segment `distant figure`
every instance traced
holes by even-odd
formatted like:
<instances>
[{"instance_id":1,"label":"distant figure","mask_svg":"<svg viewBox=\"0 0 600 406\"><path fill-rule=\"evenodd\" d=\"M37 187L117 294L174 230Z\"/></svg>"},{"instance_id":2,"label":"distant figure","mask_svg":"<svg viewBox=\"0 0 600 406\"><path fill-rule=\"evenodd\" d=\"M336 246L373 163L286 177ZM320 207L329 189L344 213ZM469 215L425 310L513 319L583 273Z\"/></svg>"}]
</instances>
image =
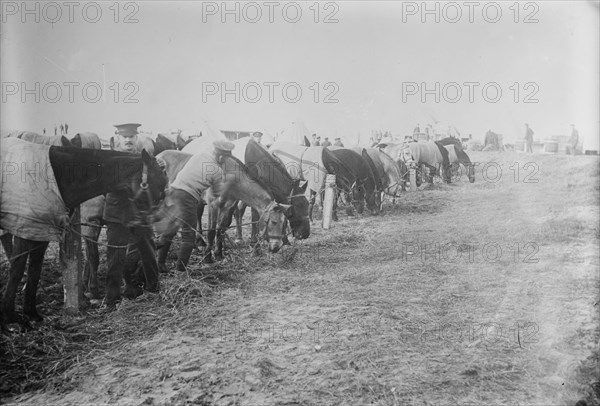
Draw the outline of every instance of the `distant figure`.
<instances>
[{"instance_id":1,"label":"distant figure","mask_svg":"<svg viewBox=\"0 0 600 406\"><path fill-rule=\"evenodd\" d=\"M57 133L57 127L55 124L54 129L54 134L56 137Z\"/></svg>"},{"instance_id":2,"label":"distant figure","mask_svg":"<svg viewBox=\"0 0 600 406\"><path fill-rule=\"evenodd\" d=\"M342 143L340 138L338 137L333 141L335 141L333 145L339 147L344 147L344 144Z\"/></svg>"},{"instance_id":3,"label":"distant figure","mask_svg":"<svg viewBox=\"0 0 600 406\"><path fill-rule=\"evenodd\" d=\"M319 140L318 139L316 134L312 134L311 146L319 146L320 144Z\"/></svg>"},{"instance_id":4,"label":"distant figure","mask_svg":"<svg viewBox=\"0 0 600 406\"><path fill-rule=\"evenodd\" d=\"M44 127L43 132L44 136L46 134L46 130Z\"/></svg>"},{"instance_id":5,"label":"distant figure","mask_svg":"<svg viewBox=\"0 0 600 406\"><path fill-rule=\"evenodd\" d=\"M66 122L64 125L65 130L65 134L68 134L68 125Z\"/></svg>"},{"instance_id":6,"label":"distant figure","mask_svg":"<svg viewBox=\"0 0 600 406\"><path fill-rule=\"evenodd\" d=\"M569 141L570 147L570 151L566 152L575 155L576 153L576 148L579 141L579 134L574 124L571 124L572 129L571 136Z\"/></svg>"},{"instance_id":7,"label":"distant figure","mask_svg":"<svg viewBox=\"0 0 600 406\"><path fill-rule=\"evenodd\" d=\"M528 124L527 123L525 124L526 128L526 133L525 137L526 143L526 152L532 153L533 152L532 148L533 142L533 137L534 131L530 128Z\"/></svg>"},{"instance_id":8,"label":"distant figure","mask_svg":"<svg viewBox=\"0 0 600 406\"><path fill-rule=\"evenodd\" d=\"M420 127L420 126L418 123L417 126L414 128L413 133L414 134L419 134L421 132Z\"/></svg>"},{"instance_id":9,"label":"distant figure","mask_svg":"<svg viewBox=\"0 0 600 406\"><path fill-rule=\"evenodd\" d=\"M252 138L255 139L253 140L260 144L261 142L262 136L263 136L262 132L257 131L252 134Z\"/></svg>"},{"instance_id":10,"label":"distant figure","mask_svg":"<svg viewBox=\"0 0 600 406\"><path fill-rule=\"evenodd\" d=\"M64 125L62 124L60 124L60 129L61 135L64 135Z\"/></svg>"},{"instance_id":11,"label":"distant figure","mask_svg":"<svg viewBox=\"0 0 600 406\"><path fill-rule=\"evenodd\" d=\"M327 136L326 138L325 136L323 143L322 142L321 146L326 147L328 147L332 145L329 141Z\"/></svg>"}]
</instances>

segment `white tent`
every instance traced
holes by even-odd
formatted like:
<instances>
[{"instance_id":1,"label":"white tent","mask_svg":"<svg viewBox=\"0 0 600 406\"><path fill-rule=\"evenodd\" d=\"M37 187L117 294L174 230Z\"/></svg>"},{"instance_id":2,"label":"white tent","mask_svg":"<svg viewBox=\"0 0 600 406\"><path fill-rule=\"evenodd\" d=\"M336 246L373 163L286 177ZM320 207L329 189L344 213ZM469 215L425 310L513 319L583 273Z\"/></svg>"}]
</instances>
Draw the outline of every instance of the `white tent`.
<instances>
[{"instance_id":1,"label":"white tent","mask_svg":"<svg viewBox=\"0 0 600 406\"><path fill-rule=\"evenodd\" d=\"M213 123L209 122L209 120L202 120L199 125L201 133L202 133L202 137L207 137L213 140L226 140L225 136L220 130L216 129Z\"/></svg>"},{"instance_id":2,"label":"white tent","mask_svg":"<svg viewBox=\"0 0 600 406\"><path fill-rule=\"evenodd\" d=\"M292 143L298 145L304 145L304 137L310 141L311 139L311 133L306 126L302 120L297 120L292 122L288 128L281 133L277 139L278 143L279 141Z\"/></svg>"}]
</instances>

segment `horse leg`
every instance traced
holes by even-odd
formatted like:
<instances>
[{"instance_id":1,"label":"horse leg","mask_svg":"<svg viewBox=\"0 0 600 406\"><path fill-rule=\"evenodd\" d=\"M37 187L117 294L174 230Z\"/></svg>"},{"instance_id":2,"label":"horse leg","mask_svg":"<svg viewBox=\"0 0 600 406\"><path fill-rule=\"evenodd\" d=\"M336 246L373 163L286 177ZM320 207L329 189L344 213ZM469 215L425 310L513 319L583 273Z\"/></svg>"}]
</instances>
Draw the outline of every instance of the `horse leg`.
<instances>
[{"instance_id":1,"label":"horse leg","mask_svg":"<svg viewBox=\"0 0 600 406\"><path fill-rule=\"evenodd\" d=\"M2 301L1 308L1 313L4 323L10 323L17 322L18 319L14 310L16 293L17 291L18 285L25 271L25 268L29 254L30 246L32 242L18 237L14 237L14 241L13 252L14 256L10 264L9 278Z\"/></svg>"},{"instance_id":2,"label":"horse leg","mask_svg":"<svg viewBox=\"0 0 600 406\"><path fill-rule=\"evenodd\" d=\"M196 238L196 242L199 246L204 247L208 246L206 242L202 236L202 218L206 204L203 202L199 202L197 208L197 230L198 232Z\"/></svg>"},{"instance_id":3,"label":"horse leg","mask_svg":"<svg viewBox=\"0 0 600 406\"><path fill-rule=\"evenodd\" d=\"M39 283L44 256L49 243L50 242L32 242L31 247L32 250L29 255L29 265L27 273L27 281L25 291L23 312L30 320L37 321L41 321L43 318L38 313L36 309L36 295L38 283Z\"/></svg>"},{"instance_id":4,"label":"horse leg","mask_svg":"<svg viewBox=\"0 0 600 406\"><path fill-rule=\"evenodd\" d=\"M240 200L236 207L235 213L236 219L236 243L240 243L243 241L242 232L242 227L243 217L245 213L246 207L247 209L247 204L241 201Z\"/></svg>"},{"instance_id":5,"label":"horse leg","mask_svg":"<svg viewBox=\"0 0 600 406\"><path fill-rule=\"evenodd\" d=\"M311 224L314 224L313 217L313 211L316 199L316 192L311 190L310 192L309 205L309 220Z\"/></svg>"},{"instance_id":6,"label":"horse leg","mask_svg":"<svg viewBox=\"0 0 600 406\"><path fill-rule=\"evenodd\" d=\"M85 291L89 292L92 298L99 298L98 285L98 276L97 278L99 263L99 256L98 241L100 233L99 229L95 238L85 237L85 247L87 260L84 269L83 282Z\"/></svg>"},{"instance_id":7,"label":"horse leg","mask_svg":"<svg viewBox=\"0 0 600 406\"><path fill-rule=\"evenodd\" d=\"M251 234L250 243L255 244L257 243L258 239L258 222L260 218L258 211L252 208L251 213Z\"/></svg>"},{"instance_id":8,"label":"horse leg","mask_svg":"<svg viewBox=\"0 0 600 406\"><path fill-rule=\"evenodd\" d=\"M219 210L211 204L208 207L208 222L207 239L205 247L204 252L203 262L208 263L214 262L213 258L212 251L215 241L216 233L217 215L216 211Z\"/></svg>"},{"instance_id":9,"label":"horse leg","mask_svg":"<svg viewBox=\"0 0 600 406\"><path fill-rule=\"evenodd\" d=\"M158 247L157 260L160 273L168 273L168 270L166 266L166 262L170 248L172 244L172 240L179 228L179 226L172 231L174 232L164 233L160 235L158 243Z\"/></svg>"},{"instance_id":10,"label":"horse leg","mask_svg":"<svg viewBox=\"0 0 600 406\"><path fill-rule=\"evenodd\" d=\"M337 209L338 207L338 199L340 198L341 194L339 195L334 195L332 211L332 217L333 221L338 221ZM324 199L321 201L324 202Z\"/></svg>"}]
</instances>

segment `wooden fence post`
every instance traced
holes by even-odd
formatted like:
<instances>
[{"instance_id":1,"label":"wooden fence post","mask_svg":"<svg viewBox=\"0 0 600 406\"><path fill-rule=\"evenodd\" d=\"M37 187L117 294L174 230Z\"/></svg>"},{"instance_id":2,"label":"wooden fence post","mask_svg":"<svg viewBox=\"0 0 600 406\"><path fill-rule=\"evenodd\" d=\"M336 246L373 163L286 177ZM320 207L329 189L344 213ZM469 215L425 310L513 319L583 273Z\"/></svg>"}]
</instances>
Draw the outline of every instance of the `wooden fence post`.
<instances>
[{"instance_id":1,"label":"wooden fence post","mask_svg":"<svg viewBox=\"0 0 600 406\"><path fill-rule=\"evenodd\" d=\"M333 204L336 197L335 189L336 183L336 179L335 175L326 175L325 186L325 192L323 202L323 216L322 229L329 229L331 226Z\"/></svg>"},{"instance_id":2,"label":"wooden fence post","mask_svg":"<svg viewBox=\"0 0 600 406\"><path fill-rule=\"evenodd\" d=\"M82 248L81 239L80 210L79 205L75 210L71 220L71 228L66 232L63 240L60 244L60 260L62 268L64 296L64 305L66 313L72 315L78 314L84 301L82 285Z\"/></svg>"},{"instance_id":3,"label":"wooden fence post","mask_svg":"<svg viewBox=\"0 0 600 406\"><path fill-rule=\"evenodd\" d=\"M410 186L410 190L414 192L415 191L417 190L416 177L416 168L413 162L409 163L409 172Z\"/></svg>"}]
</instances>

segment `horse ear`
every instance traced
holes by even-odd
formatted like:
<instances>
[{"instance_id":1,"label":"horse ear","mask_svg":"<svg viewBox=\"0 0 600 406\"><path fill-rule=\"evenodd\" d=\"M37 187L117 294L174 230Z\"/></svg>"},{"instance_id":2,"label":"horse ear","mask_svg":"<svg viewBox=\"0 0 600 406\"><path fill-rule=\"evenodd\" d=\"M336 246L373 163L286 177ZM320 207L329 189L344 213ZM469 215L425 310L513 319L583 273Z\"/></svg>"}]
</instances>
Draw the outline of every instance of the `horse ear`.
<instances>
[{"instance_id":1,"label":"horse ear","mask_svg":"<svg viewBox=\"0 0 600 406\"><path fill-rule=\"evenodd\" d=\"M308 181L302 181L305 183L301 186L300 187L300 191L303 193L305 193L308 186Z\"/></svg>"},{"instance_id":2,"label":"horse ear","mask_svg":"<svg viewBox=\"0 0 600 406\"><path fill-rule=\"evenodd\" d=\"M61 136L61 140L62 146L66 147L73 146L69 140L69 139L64 136Z\"/></svg>"},{"instance_id":3,"label":"horse ear","mask_svg":"<svg viewBox=\"0 0 600 406\"><path fill-rule=\"evenodd\" d=\"M110 149L113 150L115 149L115 145L114 136L110 138Z\"/></svg>"}]
</instances>

